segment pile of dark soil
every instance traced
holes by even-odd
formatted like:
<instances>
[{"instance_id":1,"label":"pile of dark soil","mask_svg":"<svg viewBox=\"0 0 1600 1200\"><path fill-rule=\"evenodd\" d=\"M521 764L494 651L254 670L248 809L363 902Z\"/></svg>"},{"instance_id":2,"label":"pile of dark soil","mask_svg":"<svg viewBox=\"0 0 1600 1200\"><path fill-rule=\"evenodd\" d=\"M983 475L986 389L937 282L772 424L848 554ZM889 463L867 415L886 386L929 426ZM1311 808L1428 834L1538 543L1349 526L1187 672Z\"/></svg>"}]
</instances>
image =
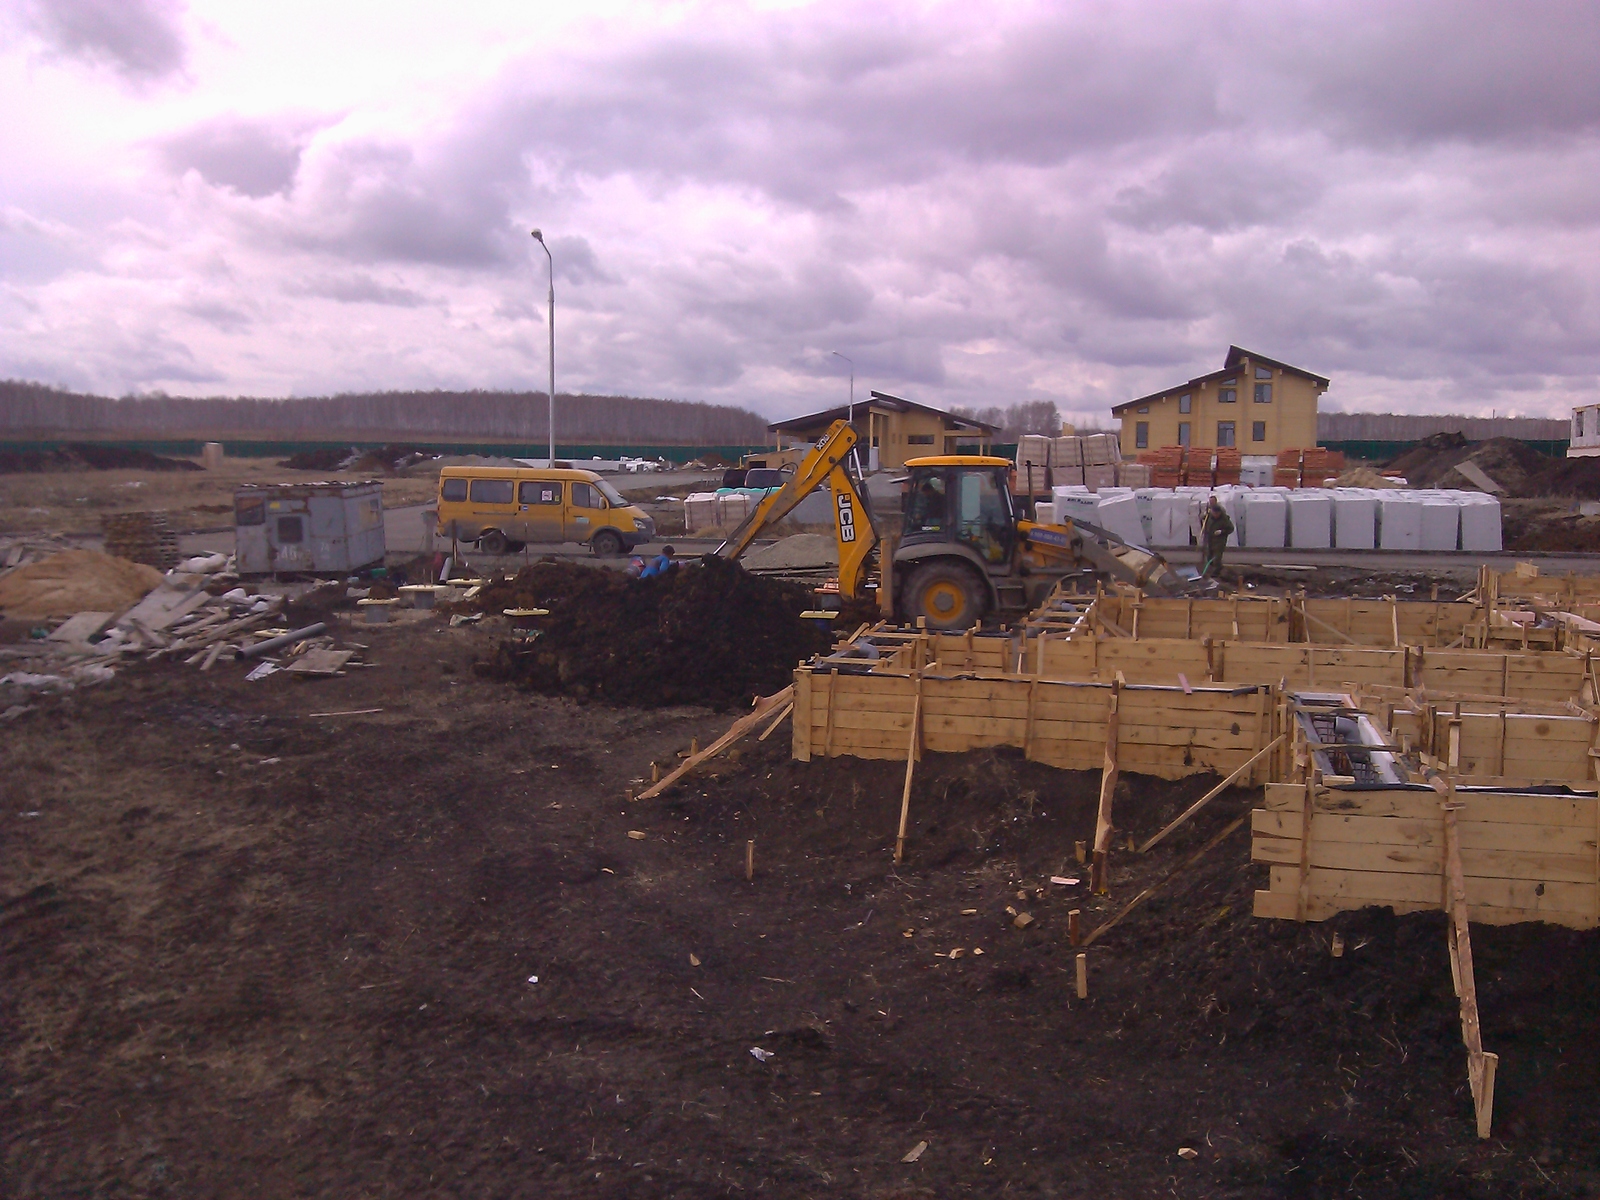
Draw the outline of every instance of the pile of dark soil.
<instances>
[{"instance_id":1,"label":"pile of dark soil","mask_svg":"<svg viewBox=\"0 0 1600 1200\"><path fill-rule=\"evenodd\" d=\"M1547 459L1545 467L1529 481L1523 495L1534 496L1567 497L1585 499L1600 499L1600 457Z\"/></svg>"},{"instance_id":2,"label":"pile of dark soil","mask_svg":"<svg viewBox=\"0 0 1600 1200\"><path fill-rule=\"evenodd\" d=\"M799 617L809 607L810 593L798 586L751 575L729 560L708 556L653 579L633 579L620 572L546 560L486 588L475 601L480 610L495 613L511 607L550 609L551 615L536 640L505 642L483 672L537 691L646 707L695 704L724 709L779 690L790 682L795 664L829 647L829 637Z\"/></svg>"},{"instance_id":3,"label":"pile of dark soil","mask_svg":"<svg viewBox=\"0 0 1600 1200\"><path fill-rule=\"evenodd\" d=\"M344 470L395 472L426 459L437 457L440 451L411 445L393 444L365 450L354 447L327 447L302 451L280 461L277 465L286 469L330 472Z\"/></svg>"},{"instance_id":4,"label":"pile of dark soil","mask_svg":"<svg viewBox=\"0 0 1600 1200\"><path fill-rule=\"evenodd\" d=\"M1568 553L1600 551L1600 517L1585 516L1565 506L1524 504L1505 504L1503 523L1504 544L1509 550L1531 552Z\"/></svg>"},{"instance_id":5,"label":"pile of dark soil","mask_svg":"<svg viewBox=\"0 0 1600 1200\"><path fill-rule=\"evenodd\" d=\"M200 464L188 460L161 456L145 450L96 443L74 443L57 450L33 451L0 451L0 473L8 474L95 470L200 471Z\"/></svg>"},{"instance_id":6,"label":"pile of dark soil","mask_svg":"<svg viewBox=\"0 0 1600 1200\"><path fill-rule=\"evenodd\" d=\"M1422 440L1386 465L1385 469L1400 472L1413 487L1472 488L1471 482L1453 468L1458 464L1470 461L1513 496L1546 494L1533 481L1558 462L1535 450L1526 443L1513 438L1495 438L1480 442L1468 442L1461 433L1441 433Z\"/></svg>"}]
</instances>

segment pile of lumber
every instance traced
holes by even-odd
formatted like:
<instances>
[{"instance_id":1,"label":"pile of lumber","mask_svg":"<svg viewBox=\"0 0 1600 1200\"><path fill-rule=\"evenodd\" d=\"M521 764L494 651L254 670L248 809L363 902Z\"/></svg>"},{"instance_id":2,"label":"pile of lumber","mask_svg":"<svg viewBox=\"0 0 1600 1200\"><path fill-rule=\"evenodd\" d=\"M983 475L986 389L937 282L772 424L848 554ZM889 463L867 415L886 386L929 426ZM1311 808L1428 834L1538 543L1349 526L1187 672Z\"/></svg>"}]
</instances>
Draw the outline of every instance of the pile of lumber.
<instances>
[{"instance_id":1,"label":"pile of lumber","mask_svg":"<svg viewBox=\"0 0 1600 1200\"><path fill-rule=\"evenodd\" d=\"M166 514L155 512L135 512L104 515L101 520L107 554L167 570L177 565L180 558L177 534L168 527Z\"/></svg>"}]
</instances>

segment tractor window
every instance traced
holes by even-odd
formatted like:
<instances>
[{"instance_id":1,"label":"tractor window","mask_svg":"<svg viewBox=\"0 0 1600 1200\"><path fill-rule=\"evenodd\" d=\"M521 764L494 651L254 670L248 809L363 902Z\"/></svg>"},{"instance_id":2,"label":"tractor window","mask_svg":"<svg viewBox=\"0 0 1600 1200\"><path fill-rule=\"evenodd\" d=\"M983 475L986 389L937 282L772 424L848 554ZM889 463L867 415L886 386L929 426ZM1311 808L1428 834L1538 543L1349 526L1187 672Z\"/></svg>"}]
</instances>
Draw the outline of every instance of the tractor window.
<instances>
[{"instance_id":1,"label":"tractor window","mask_svg":"<svg viewBox=\"0 0 1600 1200\"><path fill-rule=\"evenodd\" d=\"M927 473L915 478L906 500L903 530L904 535L920 533L943 533L947 527L946 489L944 475L936 473Z\"/></svg>"},{"instance_id":2,"label":"tractor window","mask_svg":"<svg viewBox=\"0 0 1600 1200\"><path fill-rule=\"evenodd\" d=\"M967 471L958 476L958 489L956 510L957 538L973 547L989 563L1002 563L1009 559L1014 538L1014 526L1006 497L993 471Z\"/></svg>"}]
</instances>

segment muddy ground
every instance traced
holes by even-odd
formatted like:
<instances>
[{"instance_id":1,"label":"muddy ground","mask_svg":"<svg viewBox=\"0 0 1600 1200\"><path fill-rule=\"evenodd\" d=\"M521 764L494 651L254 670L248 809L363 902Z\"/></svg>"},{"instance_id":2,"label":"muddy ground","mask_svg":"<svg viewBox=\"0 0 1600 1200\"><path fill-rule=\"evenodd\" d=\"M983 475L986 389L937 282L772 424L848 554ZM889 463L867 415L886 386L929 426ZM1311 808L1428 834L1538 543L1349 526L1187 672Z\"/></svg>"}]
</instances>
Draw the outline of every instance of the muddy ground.
<instances>
[{"instance_id":1,"label":"muddy ground","mask_svg":"<svg viewBox=\"0 0 1600 1200\"><path fill-rule=\"evenodd\" d=\"M891 864L903 768L895 763L789 761L785 728L663 800L627 805L623 791L696 737L703 744L729 721L700 709L631 710L528 694L472 673L493 648L492 633L429 621L346 631L378 666L317 684L156 663L38 707L0 731L0 1196L731 1197L1592 1196L1600 1186L1600 957L1595 936L1536 926L1473 930L1487 1047L1501 1054L1494 1139L1476 1140L1440 919L1347 916L1345 956L1329 956L1331 929L1249 917L1255 875L1244 830L1089 952L1090 999L1075 999L1067 910L1090 928L1251 804L1236 791L1150 856L1117 855L1109 901L1085 896L1072 846L1093 834L1096 776L1057 772L1007 755L931 756L917 768L908 863ZM1147 833L1207 787L1128 778L1118 798L1119 824ZM747 840L755 841L755 880L744 880Z\"/></svg>"}]
</instances>

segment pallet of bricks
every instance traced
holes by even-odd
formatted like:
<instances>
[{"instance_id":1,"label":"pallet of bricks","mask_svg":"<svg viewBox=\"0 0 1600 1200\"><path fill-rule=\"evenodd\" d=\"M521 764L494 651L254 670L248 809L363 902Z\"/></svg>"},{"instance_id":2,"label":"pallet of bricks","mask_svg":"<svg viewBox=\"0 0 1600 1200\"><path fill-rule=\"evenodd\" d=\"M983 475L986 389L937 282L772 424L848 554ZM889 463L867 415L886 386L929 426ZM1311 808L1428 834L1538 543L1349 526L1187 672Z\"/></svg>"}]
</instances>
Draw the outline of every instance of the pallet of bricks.
<instances>
[{"instance_id":1,"label":"pallet of bricks","mask_svg":"<svg viewBox=\"0 0 1600 1200\"><path fill-rule=\"evenodd\" d=\"M104 515L101 520L106 554L149 565L164 571L175 567L179 559L178 535L169 529L165 513L136 512Z\"/></svg>"},{"instance_id":2,"label":"pallet of bricks","mask_svg":"<svg viewBox=\"0 0 1600 1200\"><path fill-rule=\"evenodd\" d=\"M1139 464L1150 471L1148 482L1139 486L1174 488L1179 486L1208 487L1240 484L1242 456L1236 448L1204 448L1176 446L1139 454Z\"/></svg>"},{"instance_id":3,"label":"pallet of bricks","mask_svg":"<svg viewBox=\"0 0 1600 1200\"><path fill-rule=\"evenodd\" d=\"M1274 486L1294 489L1326 486L1344 470L1345 460L1343 452L1319 448L1306 449L1287 449L1279 452L1274 469Z\"/></svg>"},{"instance_id":4,"label":"pallet of bricks","mask_svg":"<svg viewBox=\"0 0 1600 1200\"><path fill-rule=\"evenodd\" d=\"M1149 485L1148 474L1136 464L1123 464L1117 435L1108 433L1060 436L1025 435L1019 440L1017 458L1017 491L1024 495L1048 497L1054 487L1088 486L1091 490L1114 486L1140 487Z\"/></svg>"}]
</instances>

